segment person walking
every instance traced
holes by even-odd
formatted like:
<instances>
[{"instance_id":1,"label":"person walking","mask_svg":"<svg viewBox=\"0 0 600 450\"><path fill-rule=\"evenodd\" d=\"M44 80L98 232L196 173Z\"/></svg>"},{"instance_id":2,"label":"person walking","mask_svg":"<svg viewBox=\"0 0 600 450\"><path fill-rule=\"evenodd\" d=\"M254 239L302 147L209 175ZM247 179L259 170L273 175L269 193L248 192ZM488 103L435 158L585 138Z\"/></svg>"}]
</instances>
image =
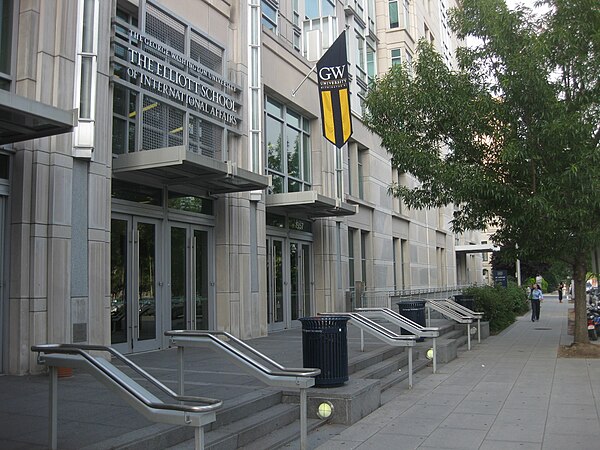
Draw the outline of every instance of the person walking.
<instances>
[{"instance_id":1,"label":"person walking","mask_svg":"<svg viewBox=\"0 0 600 450\"><path fill-rule=\"evenodd\" d=\"M559 303L562 303L563 295L563 290L565 286L563 282L561 282L558 287L558 295Z\"/></svg>"},{"instance_id":2,"label":"person walking","mask_svg":"<svg viewBox=\"0 0 600 450\"><path fill-rule=\"evenodd\" d=\"M540 303L543 298L543 294L539 284L534 284L531 291L530 296L532 311L532 322L539 321L540 309Z\"/></svg>"}]
</instances>

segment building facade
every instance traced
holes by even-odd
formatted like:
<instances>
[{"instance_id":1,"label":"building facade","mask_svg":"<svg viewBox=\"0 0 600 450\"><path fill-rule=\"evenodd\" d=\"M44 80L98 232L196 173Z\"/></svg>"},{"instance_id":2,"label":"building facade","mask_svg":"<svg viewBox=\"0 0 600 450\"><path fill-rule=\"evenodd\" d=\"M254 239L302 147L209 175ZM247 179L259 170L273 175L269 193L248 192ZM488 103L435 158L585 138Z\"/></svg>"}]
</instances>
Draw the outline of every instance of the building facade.
<instances>
[{"instance_id":1,"label":"building facade","mask_svg":"<svg viewBox=\"0 0 600 450\"><path fill-rule=\"evenodd\" d=\"M0 125L0 250L2 257L0 292L1 372L19 374L39 371L29 346L40 343L65 342L111 345L126 353L166 348L165 331L173 329L220 329L246 339L299 325L298 318L326 311L346 311L355 289L390 291L451 286L481 282L481 256L455 251L457 245L479 244L478 232L457 236L449 230L453 207L415 212L387 194L390 183L415 183L411 176L392 169L388 154L360 121L369 83L393 64L411 62L418 39L427 38L451 61L456 42L446 28L449 0L408 1L360 0L112 0L0 0L0 106L4 112ZM353 135L339 150L322 137L316 78L310 70L343 29L347 29Z\"/></svg>"}]
</instances>

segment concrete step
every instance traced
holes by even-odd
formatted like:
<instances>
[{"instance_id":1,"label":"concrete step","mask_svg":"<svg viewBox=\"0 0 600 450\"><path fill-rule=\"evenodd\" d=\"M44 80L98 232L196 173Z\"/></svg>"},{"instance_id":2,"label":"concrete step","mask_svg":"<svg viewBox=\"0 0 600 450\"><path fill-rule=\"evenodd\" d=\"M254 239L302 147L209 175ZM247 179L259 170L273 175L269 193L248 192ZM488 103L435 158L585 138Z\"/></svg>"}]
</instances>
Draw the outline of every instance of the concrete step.
<instances>
[{"instance_id":1,"label":"concrete step","mask_svg":"<svg viewBox=\"0 0 600 450\"><path fill-rule=\"evenodd\" d=\"M254 442L275 431L283 428L299 419L299 405L287 404L281 404L272 406L268 409L261 411L249 413L247 417L213 431L206 433L206 437L205 450L231 450L240 448L250 445Z\"/></svg>"},{"instance_id":2,"label":"concrete step","mask_svg":"<svg viewBox=\"0 0 600 450\"><path fill-rule=\"evenodd\" d=\"M348 361L348 373L351 375L366 368L402 353L404 349L400 347L393 347L383 344L376 349L361 354L353 358Z\"/></svg>"},{"instance_id":3,"label":"concrete step","mask_svg":"<svg viewBox=\"0 0 600 450\"><path fill-rule=\"evenodd\" d=\"M245 446L239 447L242 450L254 450L277 449L295 441L300 441L300 421L298 419L254 441ZM309 419L307 421L307 425L308 433L310 433L326 422L326 421L319 419Z\"/></svg>"},{"instance_id":4,"label":"concrete step","mask_svg":"<svg viewBox=\"0 0 600 450\"><path fill-rule=\"evenodd\" d=\"M383 378L389 374L396 372L400 369L408 366L408 352L405 348L401 353L394 355L379 362L373 364L352 374L352 377L367 379L379 379ZM413 348L413 358L416 359L416 352Z\"/></svg>"}]
</instances>

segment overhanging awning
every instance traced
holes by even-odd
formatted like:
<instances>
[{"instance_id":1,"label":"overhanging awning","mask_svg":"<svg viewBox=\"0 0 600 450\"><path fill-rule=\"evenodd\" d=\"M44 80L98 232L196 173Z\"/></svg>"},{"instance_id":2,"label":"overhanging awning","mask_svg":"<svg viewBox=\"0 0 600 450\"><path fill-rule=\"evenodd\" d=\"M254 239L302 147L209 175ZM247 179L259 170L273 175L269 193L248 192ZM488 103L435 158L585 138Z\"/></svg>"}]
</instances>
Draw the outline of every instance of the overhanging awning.
<instances>
[{"instance_id":1,"label":"overhanging awning","mask_svg":"<svg viewBox=\"0 0 600 450\"><path fill-rule=\"evenodd\" d=\"M4 90L0 90L0 145L23 141L65 133L72 131L75 123L75 111L67 111L26 98Z\"/></svg>"},{"instance_id":2,"label":"overhanging awning","mask_svg":"<svg viewBox=\"0 0 600 450\"><path fill-rule=\"evenodd\" d=\"M341 201L337 199L328 197L320 194L315 191L305 191L303 192L272 194L266 196L266 207L268 212L282 215L286 214L296 218L317 218L337 216L344 216L356 214L356 206Z\"/></svg>"},{"instance_id":3,"label":"overhanging awning","mask_svg":"<svg viewBox=\"0 0 600 450\"><path fill-rule=\"evenodd\" d=\"M499 251L500 248L491 244L478 244L474 245L465 245L455 246L455 253L486 253L490 252Z\"/></svg>"},{"instance_id":4,"label":"overhanging awning","mask_svg":"<svg viewBox=\"0 0 600 450\"><path fill-rule=\"evenodd\" d=\"M149 182L174 187L182 186L187 191L194 190L200 193L217 194L238 192L264 189L269 186L268 177L237 167L234 163L227 161L221 161L189 151L185 145L165 148L140 151L117 156L113 161L113 173L120 179L144 184Z\"/></svg>"}]
</instances>

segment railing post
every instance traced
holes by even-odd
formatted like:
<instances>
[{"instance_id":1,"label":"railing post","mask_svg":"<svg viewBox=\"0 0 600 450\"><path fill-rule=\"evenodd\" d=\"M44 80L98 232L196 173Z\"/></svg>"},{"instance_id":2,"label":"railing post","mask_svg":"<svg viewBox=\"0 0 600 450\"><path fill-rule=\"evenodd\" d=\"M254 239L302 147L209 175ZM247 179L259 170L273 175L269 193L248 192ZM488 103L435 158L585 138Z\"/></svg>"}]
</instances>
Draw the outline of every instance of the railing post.
<instances>
[{"instance_id":1,"label":"railing post","mask_svg":"<svg viewBox=\"0 0 600 450\"><path fill-rule=\"evenodd\" d=\"M471 350L471 343L470 328L471 324L467 323L467 328L468 346L468 350Z\"/></svg>"},{"instance_id":2,"label":"railing post","mask_svg":"<svg viewBox=\"0 0 600 450\"><path fill-rule=\"evenodd\" d=\"M409 389L412 389L413 385L413 356L412 347L408 347L408 360L409 380Z\"/></svg>"},{"instance_id":3,"label":"railing post","mask_svg":"<svg viewBox=\"0 0 600 450\"><path fill-rule=\"evenodd\" d=\"M360 329L361 343L361 352L364 352L364 332L362 328Z\"/></svg>"},{"instance_id":4,"label":"railing post","mask_svg":"<svg viewBox=\"0 0 600 450\"><path fill-rule=\"evenodd\" d=\"M54 366L50 366L49 369L50 382L49 397L49 446L51 450L57 450L57 399L58 369Z\"/></svg>"},{"instance_id":5,"label":"railing post","mask_svg":"<svg viewBox=\"0 0 600 450\"><path fill-rule=\"evenodd\" d=\"M435 375L437 368L437 348L436 342L437 338L435 337L434 336L432 340L433 356L433 372Z\"/></svg>"},{"instance_id":6,"label":"railing post","mask_svg":"<svg viewBox=\"0 0 600 450\"><path fill-rule=\"evenodd\" d=\"M300 392L300 445L301 450L305 450L308 448L307 445L307 390L301 387Z\"/></svg>"},{"instance_id":7,"label":"railing post","mask_svg":"<svg viewBox=\"0 0 600 450\"><path fill-rule=\"evenodd\" d=\"M204 433L203 426L199 426L195 428L195 443L194 441L195 446L195 450L204 450Z\"/></svg>"},{"instance_id":8,"label":"railing post","mask_svg":"<svg viewBox=\"0 0 600 450\"><path fill-rule=\"evenodd\" d=\"M184 395L184 346L177 346L178 366L178 391L179 395Z\"/></svg>"}]
</instances>

